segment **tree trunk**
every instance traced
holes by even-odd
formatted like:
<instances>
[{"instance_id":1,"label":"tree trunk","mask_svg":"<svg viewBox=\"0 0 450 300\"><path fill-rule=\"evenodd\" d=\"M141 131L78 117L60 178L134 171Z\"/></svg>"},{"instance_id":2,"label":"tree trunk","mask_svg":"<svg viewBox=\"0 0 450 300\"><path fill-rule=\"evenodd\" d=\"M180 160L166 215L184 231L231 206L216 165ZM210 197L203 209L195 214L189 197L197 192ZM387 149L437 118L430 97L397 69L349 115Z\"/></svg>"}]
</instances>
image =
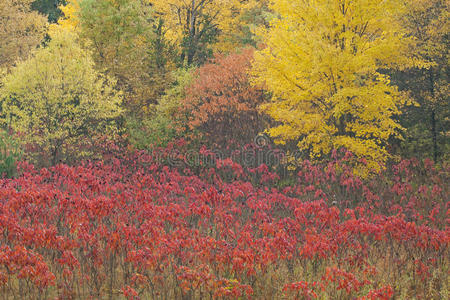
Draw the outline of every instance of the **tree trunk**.
<instances>
[{"instance_id":1,"label":"tree trunk","mask_svg":"<svg viewBox=\"0 0 450 300\"><path fill-rule=\"evenodd\" d=\"M438 154L437 136L436 119L435 107L434 106L432 102L431 105L431 126L433 145L433 156L435 164L437 162ZM435 95L434 90L434 81L433 70L431 67L429 70L429 74L430 92L432 100L434 100Z\"/></svg>"},{"instance_id":2,"label":"tree trunk","mask_svg":"<svg viewBox=\"0 0 450 300\"><path fill-rule=\"evenodd\" d=\"M437 138L436 121L435 111L433 107L431 115L432 129L433 147L433 154L435 164L437 162L438 154Z\"/></svg>"}]
</instances>

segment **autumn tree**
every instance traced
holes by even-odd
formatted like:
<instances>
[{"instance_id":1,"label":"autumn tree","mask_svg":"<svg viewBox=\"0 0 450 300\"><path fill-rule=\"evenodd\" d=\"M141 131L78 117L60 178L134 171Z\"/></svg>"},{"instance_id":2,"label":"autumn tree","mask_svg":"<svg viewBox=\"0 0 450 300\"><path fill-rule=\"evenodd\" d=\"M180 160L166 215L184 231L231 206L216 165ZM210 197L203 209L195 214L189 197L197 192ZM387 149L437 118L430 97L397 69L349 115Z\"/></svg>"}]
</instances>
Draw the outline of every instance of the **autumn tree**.
<instances>
[{"instance_id":1,"label":"autumn tree","mask_svg":"<svg viewBox=\"0 0 450 300\"><path fill-rule=\"evenodd\" d=\"M40 43L44 37L46 30L46 21L45 17L31 10L30 5L33 0L2 0L0 4L0 68L9 68L19 59L26 59L32 49L36 48Z\"/></svg>"},{"instance_id":2,"label":"autumn tree","mask_svg":"<svg viewBox=\"0 0 450 300\"><path fill-rule=\"evenodd\" d=\"M198 69L191 84L186 91L186 96L183 102L183 110L188 116L188 124L191 130L196 129L201 132L209 143L224 146L231 141L235 141L241 144L252 142L256 135L264 129L264 118L258 111L258 107L266 99L264 91L259 87L250 85L248 73L253 56L254 49L247 48L241 52L228 55L219 55L210 63L204 65Z\"/></svg>"},{"instance_id":3,"label":"autumn tree","mask_svg":"<svg viewBox=\"0 0 450 300\"><path fill-rule=\"evenodd\" d=\"M151 5L145 0L69 0L66 6L62 7L65 17L58 22L64 27L71 27L78 32L84 47L92 50L97 69L115 77L118 81L118 85L124 93L127 108L130 113L146 113L150 105L155 104L169 83L171 70L169 50L165 43L162 31L162 23L155 18Z\"/></svg>"},{"instance_id":4,"label":"autumn tree","mask_svg":"<svg viewBox=\"0 0 450 300\"><path fill-rule=\"evenodd\" d=\"M242 0L149 0L153 5L157 14L164 20L166 31L166 37L177 47L179 52L180 62L185 65L200 64L204 62L212 55L213 51L228 52L251 43L249 40L252 36L251 29L252 24L262 24L264 19L268 1Z\"/></svg>"},{"instance_id":5,"label":"autumn tree","mask_svg":"<svg viewBox=\"0 0 450 300\"><path fill-rule=\"evenodd\" d=\"M213 51L221 53L230 53L238 49L251 46L256 47L258 43L258 38L255 34L255 29L259 27L267 28L269 25L271 20L274 16L269 7L270 0L244 0L237 3L232 11L231 17L225 20L225 18L219 25L220 31L216 41L213 46Z\"/></svg>"},{"instance_id":6,"label":"autumn tree","mask_svg":"<svg viewBox=\"0 0 450 300\"><path fill-rule=\"evenodd\" d=\"M406 107L404 115L401 119L402 123L407 129L405 141L401 143L404 155L418 154L430 156L436 161L443 158L450 149L450 145L448 136L450 132L450 121L448 117L450 113L450 104L448 100L449 88L448 78L449 44L448 35L449 21L449 2L442 0L412 0L402 19L404 26L408 33L414 37L414 50L412 54L425 62L421 65L401 71L394 72L395 83L401 88L409 92L418 105Z\"/></svg>"},{"instance_id":7,"label":"autumn tree","mask_svg":"<svg viewBox=\"0 0 450 300\"><path fill-rule=\"evenodd\" d=\"M390 82L389 76L382 73L381 69L403 67L411 63L407 55L409 48L409 41L405 36L397 15L404 9L403 1L389 0L320 0L316 1L298 0L276 0L271 7L280 18L273 19L270 30L260 30L260 35L267 47L255 55L254 73L256 77L256 82L265 84L273 94L272 102L262 107L279 124L267 131L281 143L294 141L300 149L316 159L326 156L333 149L344 147L354 153L356 157L368 165L362 169L379 169L389 156L386 147L389 139L397 136L401 127L393 117L400 113L399 107L406 101Z\"/></svg>"},{"instance_id":8,"label":"autumn tree","mask_svg":"<svg viewBox=\"0 0 450 300\"><path fill-rule=\"evenodd\" d=\"M69 158L75 159L85 154L79 146L93 141L100 135L109 133L114 121L120 114L121 95L114 89L115 83L113 79L103 76L94 69L94 62L89 52L79 46L76 33L60 27L55 27L50 34L51 40L45 48L38 49L28 60L20 62L2 79L0 92L1 118L2 124L19 135L26 146L34 147L34 152L27 155L34 156L49 154L49 163L54 164L61 159L65 160Z\"/></svg>"}]
</instances>

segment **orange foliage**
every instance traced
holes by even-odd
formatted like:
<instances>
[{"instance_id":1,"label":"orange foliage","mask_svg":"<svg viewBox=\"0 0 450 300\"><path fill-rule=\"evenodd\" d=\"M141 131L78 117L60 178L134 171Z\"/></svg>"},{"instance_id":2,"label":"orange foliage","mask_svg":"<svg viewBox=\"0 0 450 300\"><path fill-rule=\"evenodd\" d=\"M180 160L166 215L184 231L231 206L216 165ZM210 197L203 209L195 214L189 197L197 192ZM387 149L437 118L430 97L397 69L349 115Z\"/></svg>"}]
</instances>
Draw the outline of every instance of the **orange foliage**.
<instances>
[{"instance_id":1,"label":"orange foliage","mask_svg":"<svg viewBox=\"0 0 450 300\"><path fill-rule=\"evenodd\" d=\"M258 133L264 129L264 118L258 110L258 106L265 100L265 93L261 88L252 86L250 82L248 73L253 57L254 49L249 48L227 56L219 55L213 60L198 69L195 78L186 91L186 96L183 102L183 110L188 116L188 124L190 129L198 129L209 143L222 146L232 140L238 143L250 142Z\"/></svg>"}]
</instances>

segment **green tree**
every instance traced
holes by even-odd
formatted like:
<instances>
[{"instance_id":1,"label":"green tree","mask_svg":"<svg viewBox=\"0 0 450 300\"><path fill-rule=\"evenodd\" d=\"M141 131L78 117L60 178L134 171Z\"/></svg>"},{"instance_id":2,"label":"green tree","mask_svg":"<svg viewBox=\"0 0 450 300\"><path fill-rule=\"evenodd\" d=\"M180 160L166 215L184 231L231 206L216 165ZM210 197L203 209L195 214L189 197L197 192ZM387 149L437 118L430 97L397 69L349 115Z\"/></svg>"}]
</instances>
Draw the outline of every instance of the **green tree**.
<instances>
[{"instance_id":1,"label":"green tree","mask_svg":"<svg viewBox=\"0 0 450 300\"><path fill-rule=\"evenodd\" d=\"M145 0L70 0L68 5L62 8L66 17L59 22L64 27L71 27L78 32L84 47L92 49L93 56L97 69L116 78L120 88L124 93L125 105L130 113L137 114L148 112L149 106L155 104L164 91L170 81L170 72L171 68L169 50L164 41L161 20L155 18L151 5Z\"/></svg>"},{"instance_id":2,"label":"green tree","mask_svg":"<svg viewBox=\"0 0 450 300\"><path fill-rule=\"evenodd\" d=\"M17 164L16 166L17 161L21 159L22 153L19 143L15 137L8 132L0 128L0 178L3 176L10 178L14 176L16 172Z\"/></svg>"},{"instance_id":3,"label":"green tree","mask_svg":"<svg viewBox=\"0 0 450 300\"><path fill-rule=\"evenodd\" d=\"M404 155L422 155L432 157L437 161L448 155L450 148L449 136L450 132L450 109L448 76L450 71L448 66L449 56L449 2L442 0L413 0L402 18L404 26L408 33L414 37L415 41L413 54L425 63L412 68L393 73L394 82L401 88L409 92L419 105L404 108L404 113L400 120L406 129L405 140L400 144Z\"/></svg>"},{"instance_id":4,"label":"green tree","mask_svg":"<svg viewBox=\"0 0 450 300\"><path fill-rule=\"evenodd\" d=\"M244 48L250 46L256 47L258 42L258 38L255 34L255 29L259 27L268 27L274 15L269 8L269 4L270 0L243 0L245 1L237 0L239 4L236 3L232 9L231 18L224 19L219 24L220 31L218 37L218 41L213 46L213 51L216 53L230 53L234 52L238 49Z\"/></svg>"},{"instance_id":5,"label":"green tree","mask_svg":"<svg viewBox=\"0 0 450 300\"><path fill-rule=\"evenodd\" d=\"M32 9L37 11L42 14L48 16L48 20L52 23L56 23L59 18L61 17L62 13L60 9L60 6L65 4L67 2L64 0L35 0L32 4Z\"/></svg>"},{"instance_id":6,"label":"green tree","mask_svg":"<svg viewBox=\"0 0 450 300\"><path fill-rule=\"evenodd\" d=\"M94 69L94 62L91 57L91 53L80 47L76 33L60 27L55 27L50 34L51 40L45 48L40 48L27 60L19 63L11 72L2 79L0 92L2 121L6 127L10 128L16 133L22 135L24 144L34 149L34 153L26 153L32 158L48 153L49 159L44 164L54 164L60 160L66 160L70 157L76 158L86 154L78 147L94 141L99 135L107 134L114 124L114 120L120 115L121 94L114 89L115 83L111 78L103 76Z\"/></svg>"},{"instance_id":7,"label":"green tree","mask_svg":"<svg viewBox=\"0 0 450 300\"><path fill-rule=\"evenodd\" d=\"M174 81L159 100L157 104L151 107L151 113L147 116L140 119L136 118L128 120L127 127L130 141L137 149L149 149L155 146L164 146L171 141L186 134L187 130L187 119L185 115L181 114L182 101L186 96L186 89L192 81L193 77L193 69L188 69L180 68L173 72Z\"/></svg>"}]
</instances>

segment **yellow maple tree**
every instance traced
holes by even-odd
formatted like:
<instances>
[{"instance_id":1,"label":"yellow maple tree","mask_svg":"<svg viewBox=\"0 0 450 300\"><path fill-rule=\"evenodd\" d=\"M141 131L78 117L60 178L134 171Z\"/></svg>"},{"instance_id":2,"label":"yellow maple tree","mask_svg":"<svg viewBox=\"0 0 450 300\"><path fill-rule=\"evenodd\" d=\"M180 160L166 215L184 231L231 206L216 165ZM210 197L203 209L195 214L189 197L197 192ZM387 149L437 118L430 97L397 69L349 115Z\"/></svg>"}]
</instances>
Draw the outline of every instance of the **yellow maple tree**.
<instances>
[{"instance_id":1,"label":"yellow maple tree","mask_svg":"<svg viewBox=\"0 0 450 300\"><path fill-rule=\"evenodd\" d=\"M402 68L415 62L406 55L411 45L397 17L405 10L404 1L390 0L274 0L270 8L280 17L273 19L269 29L262 29L257 32L267 47L256 53L253 71L255 82L264 84L273 95L272 101L262 107L278 124L267 131L281 143L295 141L300 149L309 154L312 158L319 159L327 155L334 149L345 148L353 153L358 160L355 170L367 173L368 169L378 171L389 156L386 146L389 138L397 136L402 127L392 118L400 112L399 108L406 100L390 82L390 78L380 70L390 68Z\"/></svg>"}]
</instances>

